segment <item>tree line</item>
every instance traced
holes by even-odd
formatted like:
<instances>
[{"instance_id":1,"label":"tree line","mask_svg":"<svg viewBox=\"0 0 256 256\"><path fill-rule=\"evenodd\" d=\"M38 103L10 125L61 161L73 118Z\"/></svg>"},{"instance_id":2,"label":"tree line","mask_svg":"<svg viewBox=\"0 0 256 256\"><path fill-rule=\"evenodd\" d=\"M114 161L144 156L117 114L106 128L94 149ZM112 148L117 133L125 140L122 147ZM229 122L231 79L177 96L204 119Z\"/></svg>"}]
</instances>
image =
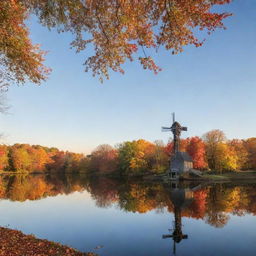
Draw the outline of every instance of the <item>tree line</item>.
<instances>
[{"instance_id":1,"label":"tree line","mask_svg":"<svg viewBox=\"0 0 256 256\"><path fill-rule=\"evenodd\" d=\"M130 174L138 174L147 172L156 173L160 173L164 172L169 168L170 158L173 153L173 142L171 141L165 145L162 141L157 141L153 143L141 139L137 140L124 142L118 145L114 148L109 145L101 145L92 152L88 160L90 170L101 173L118 172L125 175ZM193 158L193 168L201 170L212 170L217 172L256 169L256 138L250 138L243 140L235 139L227 140L225 134L219 130L213 130L208 132L201 137L196 136L180 140L180 150L188 153Z\"/></svg>"},{"instance_id":2,"label":"tree line","mask_svg":"<svg viewBox=\"0 0 256 256\"><path fill-rule=\"evenodd\" d=\"M137 175L148 173L163 173L168 169L170 158L173 152L173 141L165 144L161 141L150 142L142 139L137 140L127 141L119 144L114 147L106 144L98 146L90 155L79 154L66 151L61 151L56 148L50 148L37 145L19 144L15 144L12 146L0 145L0 170L14 172L45 172L49 171L54 172L84 172L102 174ZM185 151L193 158L193 168L201 170L212 170L217 172L228 171L256 169L256 138L250 138L243 140L235 139L227 140L224 133L219 130L213 130L200 137L196 136L182 139L180 143L180 150Z\"/></svg>"},{"instance_id":3,"label":"tree line","mask_svg":"<svg viewBox=\"0 0 256 256\"><path fill-rule=\"evenodd\" d=\"M54 172L79 172L83 167L84 161L86 160L83 154L74 153L66 151L66 152L58 150L57 148L52 148L44 147L39 145L19 144L15 144L11 146L4 145L0 145L0 170L4 171L15 172L45 172L49 171Z\"/></svg>"}]
</instances>

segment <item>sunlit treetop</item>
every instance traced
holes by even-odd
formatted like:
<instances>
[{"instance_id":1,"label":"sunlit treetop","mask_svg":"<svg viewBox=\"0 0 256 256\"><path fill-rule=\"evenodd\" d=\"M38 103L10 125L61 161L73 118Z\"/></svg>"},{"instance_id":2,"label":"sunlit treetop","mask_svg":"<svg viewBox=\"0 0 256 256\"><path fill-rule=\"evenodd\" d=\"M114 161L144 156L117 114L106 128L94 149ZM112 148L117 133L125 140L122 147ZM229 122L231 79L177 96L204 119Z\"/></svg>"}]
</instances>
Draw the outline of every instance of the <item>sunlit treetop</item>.
<instances>
[{"instance_id":1,"label":"sunlit treetop","mask_svg":"<svg viewBox=\"0 0 256 256\"><path fill-rule=\"evenodd\" d=\"M185 45L194 45L197 47L202 46L203 40L197 38L195 34L198 30L206 30L209 34L217 28L224 28L223 20L232 14L226 13L217 13L212 11L213 6L228 4L232 0L71 0L57 0L53 1L45 0L12 0L11 2L20 6L21 9L25 8L29 12L37 15L41 23L49 28L57 28L59 32L63 32L68 31L74 33L74 39L70 44L79 52L85 50L88 45L92 45L94 50L91 55L85 61L85 71L91 71L93 75L97 75L102 80L104 77L109 78L109 70L125 73L121 66L128 60L132 61L136 59L140 61L144 69L148 69L152 70L156 73L160 71L160 68L148 53L147 49L152 49L157 51L159 47L163 47L172 54L181 53ZM5 2L10 2L10 0L2 0Z\"/></svg>"}]
</instances>

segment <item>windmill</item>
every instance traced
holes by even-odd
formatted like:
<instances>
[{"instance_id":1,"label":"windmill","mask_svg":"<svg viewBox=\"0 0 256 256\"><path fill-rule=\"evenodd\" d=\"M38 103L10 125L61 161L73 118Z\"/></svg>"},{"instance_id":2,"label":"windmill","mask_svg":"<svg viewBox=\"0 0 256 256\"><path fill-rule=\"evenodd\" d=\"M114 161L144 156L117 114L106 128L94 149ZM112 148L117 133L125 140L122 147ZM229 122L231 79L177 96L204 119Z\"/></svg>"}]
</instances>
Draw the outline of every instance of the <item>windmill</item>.
<instances>
[{"instance_id":1,"label":"windmill","mask_svg":"<svg viewBox=\"0 0 256 256\"><path fill-rule=\"evenodd\" d=\"M183 127L176 121L175 120L175 113L172 113L172 116L173 122L171 127L162 127L162 130L163 132L170 131L173 133L174 141L173 149L174 154L178 152L179 152L180 138L181 132L183 131L187 131L187 127Z\"/></svg>"},{"instance_id":2,"label":"windmill","mask_svg":"<svg viewBox=\"0 0 256 256\"><path fill-rule=\"evenodd\" d=\"M193 161L191 157L185 152L180 152L180 136L182 131L187 131L187 127L184 127L180 125L181 124L176 121L175 120L175 113L172 114L173 119L173 123L172 123L171 127L162 127L162 131L171 131L173 134L173 153L170 160L170 168L167 174L171 179L175 179L175 180L179 178L185 173L189 172L193 167Z\"/></svg>"}]
</instances>

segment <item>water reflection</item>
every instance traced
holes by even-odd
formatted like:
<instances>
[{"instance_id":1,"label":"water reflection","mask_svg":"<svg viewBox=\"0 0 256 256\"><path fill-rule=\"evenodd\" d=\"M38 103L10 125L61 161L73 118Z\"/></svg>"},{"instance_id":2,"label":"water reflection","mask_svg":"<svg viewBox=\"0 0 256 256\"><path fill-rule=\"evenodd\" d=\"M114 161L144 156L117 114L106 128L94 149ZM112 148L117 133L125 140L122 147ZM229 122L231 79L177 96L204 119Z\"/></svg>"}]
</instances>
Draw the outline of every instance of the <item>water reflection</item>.
<instances>
[{"instance_id":1,"label":"water reflection","mask_svg":"<svg viewBox=\"0 0 256 256\"><path fill-rule=\"evenodd\" d=\"M27 233L33 233L40 237L67 244L87 252L100 245L105 245L98 253L104 255L146 255L154 255L158 252L167 256L171 249L174 253L196 255L204 253L211 247L218 247L218 253L222 254L230 250L236 256L235 246L248 246L244 249L249 253L256 247L251 245L251 240L256 234L251 228L256 212L256 184L195 184L189 183L166 185L159 183L146 183L140 180L134 180L99 178L94 178L81 175L18 175L8 176L3 174L0 178L1 217L0 224L5 225L10 224L12 228L18 228ZM248 240L242 245L238 237L239 233ZM131 243L135 246L136 250L129 247ZM222 240L226 241L224 246L220 246ZM199 248L194 252L190 252L192 248ZM174 242L170 247L170 240ZM245 232L254 232L249 235ZM165 232L170 228L169 233Z\"/></svg>"},{"instance_id":2,"label":"water reflection","mask_svg":"<svg viewBox=\"0 0 256 256\"><path fill-rule=\"evenodd\" d=\"M173 253L175 256L176 252L176 243L180 243L183 239L188 239L188 235L187 234L183 234L182 229L182 209L186 208L187 207L192 203L194 196L193 190L189 188L179 187L179 184L174 184L174 185L170 190L169 188L169 193L174 209L174 219L173 228L168 231L173 231L172 234L164 235L163 236L164 239L168 238L172 238L173 242ZM197 189L196 187L193 189Z\"/></svg>"},{"instance_id":3,"label":"water reflection","mask_svg":"<svg viewBox=\"0 0 256 256\"><path fill-rule=\"evenodd\" d=\"M89 192L98 207L105 208L110 207L116 203L121 210L132 212L145 213L152 210L156 210L161 213L165 208L176 215L198 219L204 219L208 224L219 228L225 226L229 219L229 213L240 216L249 213L256 214L256 184L241 184L237 185L231 184L214 184L174 183L166 185L159 183L146 183L139 180L126 180L103 178L92 178L81 175L0 175L0 199L7 199L14 201L38 200L48 197L54 197L58 195L67 195L72 193L85 191Z\"/></svg>"}]
</instances>

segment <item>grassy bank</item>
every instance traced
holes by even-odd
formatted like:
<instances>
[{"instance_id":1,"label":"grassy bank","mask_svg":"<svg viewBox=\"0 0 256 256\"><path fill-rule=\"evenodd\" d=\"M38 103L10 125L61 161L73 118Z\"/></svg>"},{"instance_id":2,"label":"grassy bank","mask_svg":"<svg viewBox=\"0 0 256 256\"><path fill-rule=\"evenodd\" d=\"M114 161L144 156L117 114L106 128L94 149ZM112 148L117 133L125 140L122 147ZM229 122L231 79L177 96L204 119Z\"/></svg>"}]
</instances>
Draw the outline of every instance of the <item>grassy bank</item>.
<instances>
[{"instance_id":1,"label":"grassy bank","mask_svg":"<svg viewBox=\"0 0 256 256\"><path fill-rule=\"evenodd\" d=\"M226 172L220 173L212 172L203 173L202 178L205 179L215 181L246 181L255 182L256 184L256 171L235 171L231 172Z\"/></svg>"}]
</instances>

